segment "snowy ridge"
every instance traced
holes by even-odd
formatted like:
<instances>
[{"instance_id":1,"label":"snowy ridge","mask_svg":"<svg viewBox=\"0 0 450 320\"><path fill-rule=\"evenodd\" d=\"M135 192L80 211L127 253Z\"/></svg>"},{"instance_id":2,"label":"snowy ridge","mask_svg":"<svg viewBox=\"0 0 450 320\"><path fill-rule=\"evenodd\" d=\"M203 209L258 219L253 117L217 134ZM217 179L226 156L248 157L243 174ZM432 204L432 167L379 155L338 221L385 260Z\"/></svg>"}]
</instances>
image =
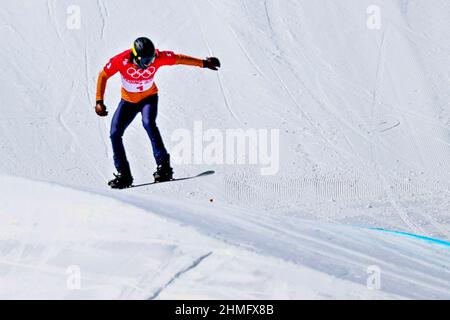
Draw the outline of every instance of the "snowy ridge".
<instances>
[{"instance_id":1,"label":"snowy ridge","mask_svg":"<svg viewBox=\"0 0 450 320\"><path fill-rule=\"evenodd\" d=\"M266 298L386 298L391 297L418 298L429 297L440 298L447 297L449 288L446 280L450 274L445 262L448 258L448 248L413 239L350 227L322 224L292 217L288 222L264 219L255 224L253 214L237 208L231 211L214 208L207 209L182 203L161 201L153 197L140 198L128 194L91 190L87 193L62 187L14 178L2 177L9 185L2 192L8 200L4 204L1 217L11 217L2 224L2 235L9 243L1 261L5 283L21 282L24 288L35 281L45 281L47 287L23 292L19 289L3 292L5 298L57 297L62 298L188 298L193 292L195 297L210 298L234 298L242 288L240 282L248 282L244 295L249 299ZM382 269L382 292L373 291L366 288L367 268L375 265ZM66 269L74 264L80 267L83 286L78 290L71 290L66 287L67 276ZM237 281L233 286L226 280L236 271L229 271L229 263L239 268ZM272 291L272 286L280 286L287 291ZM335 291L331 291L323 284L331 282ZM45 198L51 193L55 200L50 202ZM212 271L208 267L210 258L214 261ZM248 258L254 262L242 262Z\"/></svg>"},{"instance_id":2,"label":"snowy ridge","mask_svg":"<svg viewBox=\"0 0 450 320\"><path fill-rule=\"evenodd\" d=\"M368 291L365 286L342 280L317 271L217 240L212 237L206 237L188 225L181 226L172 220L104 196L74 190L55 185L2 176L8 187L0 190L5 197L1 211L2 222L1 226L2 254L0 265L2 280L1 298L7 299L54 298L78 299L94 298L107 299L202 298L231 299L237 297L251 299L292 298L325 298L335 296L351 298L378 298L395 296ZM81 279L80 288L75 290L67 284L73 266L79 267ZM328 286L332 283L334 288L331 294ZM52 202L48 201L49 193L54 197Z\"/></svg>"}]
</instances>

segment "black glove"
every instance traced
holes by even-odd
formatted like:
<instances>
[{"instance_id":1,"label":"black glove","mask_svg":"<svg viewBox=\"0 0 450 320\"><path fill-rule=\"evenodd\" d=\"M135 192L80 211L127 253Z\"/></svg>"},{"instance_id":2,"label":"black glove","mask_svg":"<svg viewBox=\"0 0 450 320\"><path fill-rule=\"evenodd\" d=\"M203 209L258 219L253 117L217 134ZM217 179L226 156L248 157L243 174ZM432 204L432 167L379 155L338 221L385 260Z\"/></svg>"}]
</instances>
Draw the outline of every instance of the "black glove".
<instances>
[{"instance_id":1,"label":"black glove","mask_svg":"<svg viewBox=\"0 0 450 320\"><path fill-rule=\"evenodd\" d=\"M204 60L203 61L203 67L205 68L209 68L209 69L217 71L221 66L219 59L215 57L209 57Z\"/></svg>"},{"instance_id":2,"label":"black glove","mask_svg":"<svg viewBox=\"0 0 450 320\"><path fill-rule=\"evenodd\" d=\"M99 116L104 117L108 115L108 113L107 109L102 100L100 100L96 102L95 111Z\"/></svg>"}]
</instances>

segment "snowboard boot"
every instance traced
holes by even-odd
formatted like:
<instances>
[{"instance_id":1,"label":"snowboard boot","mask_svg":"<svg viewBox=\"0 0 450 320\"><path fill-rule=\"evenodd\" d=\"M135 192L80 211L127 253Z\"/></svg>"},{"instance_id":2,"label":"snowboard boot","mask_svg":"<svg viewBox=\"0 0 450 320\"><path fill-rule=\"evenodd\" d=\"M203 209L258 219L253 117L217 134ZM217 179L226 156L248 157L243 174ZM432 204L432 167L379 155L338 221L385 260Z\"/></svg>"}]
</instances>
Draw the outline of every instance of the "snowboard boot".
<instances>
[{"instance_id":1,"label":"snowboard boot","mask_svg":"<svg viewBox=\"0 0 450 320\"><path fill-rule=\"evenodd\" d=\"M133 178L130 172L125 171L121 171L123 172L114 173L115 178L112 180L108 182L108 184L111 188L116 189L123 189L127 188L131 186L133 182Z\"/></svg>"},{"instance_id":2,"label":"snowboard boot","mask_svg":"<svg viewBox=\"0 0 450 320\"><path fill-rule=\"evenodd\" d=\"M157 166L157 171L153 174L155 183L156 182L163 182L173 180L173 170L170 165L170 160L168 160L163 162Z\"/></svg>"}]
</instances>

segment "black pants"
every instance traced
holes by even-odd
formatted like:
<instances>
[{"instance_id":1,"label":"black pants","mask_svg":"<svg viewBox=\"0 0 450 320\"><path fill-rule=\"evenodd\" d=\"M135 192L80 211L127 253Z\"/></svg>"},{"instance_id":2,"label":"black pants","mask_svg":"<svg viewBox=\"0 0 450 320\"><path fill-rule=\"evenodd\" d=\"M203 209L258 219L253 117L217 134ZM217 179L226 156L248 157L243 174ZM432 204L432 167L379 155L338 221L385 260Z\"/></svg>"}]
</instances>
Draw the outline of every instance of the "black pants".
<instances>
[{"instance_id":1,"label":"black pants","mask_svg":"<svg viewBox=\"0 0 450 320\"><path fill-rule=\"evenodd\" d=\"M123 100L119 104L117 109L114 114L112 121L110 135L114 157L114 163L116 168L119 172L130 171L130 169L122 139L124 132L134 119L139 112L142 116L142 123L150 139L155 159L158 165L168 160L169 156L164 144L158 128L156 124L156 120L158 108L158 95L153 95L137 103L133 103Z\"/></svg>"}]
</instances>

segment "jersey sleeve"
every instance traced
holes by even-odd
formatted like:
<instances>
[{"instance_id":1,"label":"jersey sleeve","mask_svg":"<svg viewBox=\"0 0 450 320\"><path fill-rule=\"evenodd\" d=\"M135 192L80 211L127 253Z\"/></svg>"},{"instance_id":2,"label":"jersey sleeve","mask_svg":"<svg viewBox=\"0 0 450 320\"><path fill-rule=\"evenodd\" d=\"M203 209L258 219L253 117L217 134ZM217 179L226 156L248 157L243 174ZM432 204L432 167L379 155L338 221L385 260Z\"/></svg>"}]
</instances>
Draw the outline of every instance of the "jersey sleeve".
<instances>
[{"instance_id":1,"label":"jersey sleeve","mask_svg":"<svg viewBox=\"0 0 450 320\"><path fill-rule=\"evenodd\" d=\"M191 56L180 54L176 54L176 64L183 65L195 66L199 67L203 67L203 59L196 58Z\"/></svg>"},{"instance_id":2,"label":"jersey sleeve","mask_svg":"<svg viewBox=\"0 0 450 320\"><path fill-rule=\"evenodd\" d=\"M123 58L119 55L120 56L116 56L110 59L108 63L104 66L103 71L107 76L108 78L112 76L118 72Z\"/></svg>"},{"instance_id":3,"label":"jersey sleeve","mask_svg":"<svg viewBox=\"0 0 450 320\"><path fill-rule=\"evenodd\" d=\"M200 59L193 57L187 55L174 53L173 51L159 51L158 54L159 66L183 65L185 65L203 67L203 59Z\"/></svg>"},{"instance_id":4,"label":"jersey sleeve","mask_svg":"<svg viewBox=\"0 0 450 320\"><path fill-rule=\"evenodd\" d=\"M103 101L107 83L108 77L104 70L102 70L98 77L97 84L96 97L96 101Z\"/></svg>"},{"instance_id":5,"label":"jersey sleeve","mask_svg":"<svg viewBox=\"0 0 450 320\"><path fill-rule=\"evenodd\" d=\"M157 56L159 65L162 66L168 66L175 65L176 63L176 55L174 52L170 51L158 51L158 55Z\"/></svg>"},{"instance_id":6,"label":"jersey sleeve","mask_svg":"<svg viewBox=\"0 0 450 320\"><path fill-rule=\"evenodd\" d=\"M103 100L103 99L108 79L118 72L119 72L124 60L126 55L128 54L128 50L113 57L109 61L104 67L100 73L97 80L96 101Z\"/></svg>"},{"instance_id":7,"label":"jersey sleeve","mask_svg":"<svg viewBox=\"0 0 450 320\"><path fill-rule=\"evenodd\" d=\"M96 101L99 101L104 99L104 94L106 89L106 85L109 78L119 71L119 70L116 63L115 58L112 58L104 67L100 73L98 77L97 84L96 97Z\"/></svg>"}]
</instances>

